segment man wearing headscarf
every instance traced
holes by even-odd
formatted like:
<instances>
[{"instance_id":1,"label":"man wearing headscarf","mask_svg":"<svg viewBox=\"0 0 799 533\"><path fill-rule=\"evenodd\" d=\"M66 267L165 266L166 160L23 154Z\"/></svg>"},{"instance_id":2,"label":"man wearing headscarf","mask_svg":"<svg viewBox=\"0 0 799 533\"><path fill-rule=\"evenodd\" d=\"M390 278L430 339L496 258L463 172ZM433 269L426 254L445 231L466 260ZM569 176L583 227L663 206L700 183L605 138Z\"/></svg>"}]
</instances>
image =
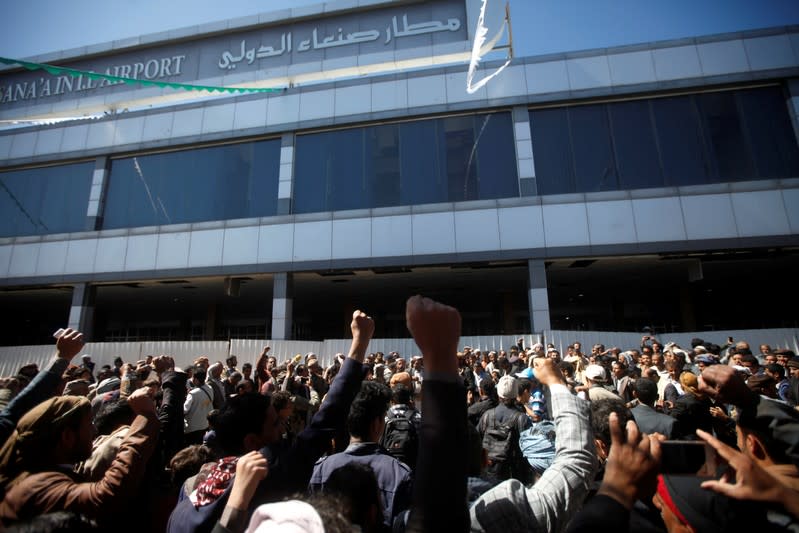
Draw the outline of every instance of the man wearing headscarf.
<instances>
[{"instance_id":1,"label":"man wearing headscarf","mask_svg":"<svg viewBox=\"0 0 799 533\"><path fill-rule=\"evenodd\" d=\"M41 514L59 511L80 513L101 523L119 515L134 495L143 476L149 458L155 448L159 425L154 403L144 388L136 391L127 399L136 416L115 459L100 481L92 483L86 482L72 471L71 465L88 457L91 453L94 434L90 411L90 402L84 397L62 396L49 399L36 406L20 419L14 432L0 451L0 486L6 495L0 505L0 519L6 527L17 520L28 520Z\"/></svg>"}]
</instances>

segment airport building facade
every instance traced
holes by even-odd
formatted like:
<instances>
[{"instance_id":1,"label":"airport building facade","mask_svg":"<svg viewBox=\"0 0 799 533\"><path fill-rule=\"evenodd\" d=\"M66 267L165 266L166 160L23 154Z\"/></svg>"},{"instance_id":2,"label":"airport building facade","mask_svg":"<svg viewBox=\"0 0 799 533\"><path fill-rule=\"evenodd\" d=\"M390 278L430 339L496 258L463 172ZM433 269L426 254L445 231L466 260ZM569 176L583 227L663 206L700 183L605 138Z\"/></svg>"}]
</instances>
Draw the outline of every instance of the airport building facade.
<instances>
[{"instance_id":1,"label":"airport building facade","mask_svg":"<svg viewBox=\"0 0 799 533\"><path fill-rule=\"evenodd\" d=\"M349 312L361 307L377 318L377 337L405 337L404 300L419 292L459 307L467 335L520 334L550 330L665 331L754 328L796 328L799 227L799 28L788 27L544 56L515 57L507 69L474 94L466 93L466 73L479 2L471 0L400 1L373 0L323 4L50 54L30 61L138 79L219 87L286 87L275 93L198 93L6 67L0 71L0 121L62 121L0 128L0 291L6 345L43 344L64 323L84 329L94 341L346 338ZM487 75L505 61L492 59L481 66L477 76ZM524 21L514 20L514 31L524 31Z\"/></svg>"}]
</instances>

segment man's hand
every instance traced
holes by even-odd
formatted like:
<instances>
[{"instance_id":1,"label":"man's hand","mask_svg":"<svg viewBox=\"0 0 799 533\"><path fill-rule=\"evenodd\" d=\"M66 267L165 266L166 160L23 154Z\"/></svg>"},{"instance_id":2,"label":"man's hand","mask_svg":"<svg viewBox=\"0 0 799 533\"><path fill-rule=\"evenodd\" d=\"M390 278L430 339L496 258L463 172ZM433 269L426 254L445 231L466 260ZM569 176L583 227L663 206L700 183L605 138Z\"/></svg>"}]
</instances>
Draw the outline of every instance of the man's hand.
<instances>
[{"instance_id":1,"label":"man's hand","mask_svg":"<svg viewBox=\"0 0 799 533\"><path fill-rule=\"evenodd\" d=\"M417 295L408 299L406 303L406 325L423 354L426 373L445 373L458 374L457 348L461 332L461 316L457 309L424 297Z\"/></svg>"},{"instance_id":2,"label":"man's hand","mask_svg":"<svg viewBox=\"0 0 799 533\"><path fill-rule=\"evenodd\" d=\"M725 459L735 471L735 483L729 483L729 476L725 473L720 480L712 480L703 482L701 486L735 499L769 502L781 502L782 488L780 482L742 453L723 443L708 433L697 429L697 434L717 451L721 457Z\"/></svg>"},{"instance_id":3,"label":"man's hand","mask_svg":"<svg viewBox=\"0 0 799 533\"><path fill-rule=\"evenodd\" d=\"M635 501L650 490L654 493L657 474L661 458L660 440L653 435L641 434L634 421L627 421L625 442L617 414L612 412L609 417L609 422L611 437L611 446L603 482L598 492L614 499L630 510Z\"/></svg>"},{"instance_id":4,"label":"man's hand","mask_svg":"<svg viewBox=\"0 0 799 533\"><path fill-rule=\"evenodd\" d=\"M262 357L267 355L271 348L270 346L265 346L262 351L261 354Z\"/></svg>"},{"instance_id":5,"label":"man's hand","mask_svg":"<svg viewBox=\"0 0 799 533\"><path fill-rule=\"evenodd\" d=\"M85 343L81 332L68 328L64 332L56 341L57 357L71 361L82 349Z\"/></svg>"},{"instance_id":6,"label":"man's hand","mask_svg":"<svg viewBox=\"0 0 799 533\"><path fill-rule=\"evenodd\" d=\"M136 415L155 416L156 412L155 403L149 394L149 390L147 387L143 387L134 391L127 399L130 407Z\"/></svg>"},{"instance_id":7,"label":"man's hand","mask_svg":"<svg viewBox=\"0 0 799 533\"><path fill-rule=\"evenodd\" d=\"M228 504L234 508L246 511L260 481L266 478L268 471L268 460L258 451L252 451L238 459L236 466L236 473Z\"/></svg>"},{"instance_id":8,"label":"man's hand","mask_svg":"<svg viewBox=\"0 0 799 533\"><path fill-rule=\"evenodd\" d=\"M553 360L545 357L538 357L533 360L535 377L543 384L549 386L549 385L558 384L566 385L566 382L559 368L555 364Z\"/></svg>"},{"instance_id":9,"label":"man's hand","mask_svg":"<svg viewBox=\"0 0 799 533\"><path fill-rule=\"evenodd\" d=\"M365 361L364 360L367 348L374 332L375 327L373 319L361 310L357 310L353 312L351 324L351 330L353 338L349 353L349 357L361 362Z\"/></svg>"},{"instance_id":10,"label":"man's hand","mask_svg":"<svg viewBox=\"0 0 799 533\"><path fill-rule=\"evenodd\" d=\"M745 407L755 404L758 400L758 396L747 387L745 382L736 372L733 368L727 365L718 364L707 367L702 373L699 379L699 391L708 395L723 403L731 403L740 407Z\"/></svg>"},{"instance_id":11,"label":"man's hand","mask_svg":"<svg viewBox=\"0 0 799 533\"><path fill-rule=\"evenodd\" d=\"M351 329L353 340L365 341L367 343L371 340L375 327L373 319L361 310L356 310L353 314L351 324Z\"/></svg>"}]
</instances>

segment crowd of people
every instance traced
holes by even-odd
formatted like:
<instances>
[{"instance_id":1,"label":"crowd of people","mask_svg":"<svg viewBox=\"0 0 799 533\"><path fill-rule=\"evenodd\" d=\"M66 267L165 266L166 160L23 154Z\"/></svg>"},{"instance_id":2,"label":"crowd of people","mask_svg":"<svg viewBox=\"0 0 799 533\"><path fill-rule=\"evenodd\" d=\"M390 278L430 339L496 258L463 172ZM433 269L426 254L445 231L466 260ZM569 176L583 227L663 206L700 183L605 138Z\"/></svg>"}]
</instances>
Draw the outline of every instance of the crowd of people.
<instances>
[{"instance_id":1,"label":"crowd of people","mask_svg":"<svg viewBox=\"0 0 799 533\"><path fill-rule=\"evenodd\" d=\"M352 314L352 347L325 366L313 352L279 362L268 347L240 367L236 355L219 361L200 354L192 365L180 369L167 354L127 363L121 359L99 369L84 354L82 333L69 329L59 332L54 358L43 370L29 364L0 382L0 521L4 530L29 532L78 531L258 532L547 531L718 531L799 529L799 358L790 350L761 345L756 353L744 340L719 345L696 338L685 348L644 335L640 346L625 350L594 345L588 355L576 341L562 354L552 345L525 346L523 338L500 352L460 345L460 315L456 309L416 295L406 302L406 325L422 353L406 359L400 353L369 353L374 321L361 310Z\"/></svg>"}]
</instances>

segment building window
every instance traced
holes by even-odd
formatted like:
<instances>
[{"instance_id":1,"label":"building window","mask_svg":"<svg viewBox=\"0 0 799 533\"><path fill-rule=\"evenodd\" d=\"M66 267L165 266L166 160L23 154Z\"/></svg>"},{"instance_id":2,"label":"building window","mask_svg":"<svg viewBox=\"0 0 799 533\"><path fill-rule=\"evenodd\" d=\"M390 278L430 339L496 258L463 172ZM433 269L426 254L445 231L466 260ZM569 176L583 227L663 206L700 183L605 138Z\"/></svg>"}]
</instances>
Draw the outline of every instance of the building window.
<instances>
[{"instance_id":1,"label":"building window","mask_svg":"<svg viewBox=\"0 0 799 533\"><path fill-rule=\"evenodd\" d=\"M63 233L81 231L86 229L87 208L94 166L94 161L67 165L0 172L0 211L3 215L0 219L0 233L1 237Z\"/></svg>"},{"instance_id":2,"label":"building window","mask_svg":"<svg viewBox=\"0 0 799 533\"><path fill-rule=\"evenodd\" d=\"M103 225L105 229L269 216L276 215L280 149L280 140L267 140L155 154L141 155L113 160L109 178Z\"/></svg>"},{"instance_id":3,"label":"building window","mask_svg":"<svg viewBox=\"0 0 799 533\"><path fill-rule=\"evenodd\" d=\"M296 139L294 212L301 213L510 197L519 196L511 118L509 113L496 113L387 124L300 135Z\"/></svg>"},{"instance_id":4,"label":"building window","mask_svg":"<svg viewBox=\"0 0 799 533\"><path fill-rule=\"evenodd\" d=\"M792 177L799 173L799 152L782 91L779 86L639 100L542 109L529 111L539 195L688 185Z\"/></svg>"}]
</instances>

